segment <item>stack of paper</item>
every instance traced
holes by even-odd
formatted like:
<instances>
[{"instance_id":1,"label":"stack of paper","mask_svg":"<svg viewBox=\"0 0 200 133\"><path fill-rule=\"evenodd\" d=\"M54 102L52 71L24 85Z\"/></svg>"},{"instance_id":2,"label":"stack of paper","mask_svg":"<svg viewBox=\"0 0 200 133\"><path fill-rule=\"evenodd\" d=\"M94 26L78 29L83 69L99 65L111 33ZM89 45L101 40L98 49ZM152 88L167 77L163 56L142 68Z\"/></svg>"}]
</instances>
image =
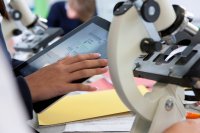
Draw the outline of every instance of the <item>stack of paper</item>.
<instances>
[{"instance_id":1,"label":"stack of paper","mask_svg":"<svg viewBox=\"0 0 200 133\"><path fill-rule=\"evenodd\" d=\"M135 116L133 116L129 114L128 115L126 114L127 115L123 115L115 116L111 117L92 120L81 122L72 123L66 124L66 126L64 132L127 132L131 131L131 129L135 119Z\"/></svg>"}]
</instances>

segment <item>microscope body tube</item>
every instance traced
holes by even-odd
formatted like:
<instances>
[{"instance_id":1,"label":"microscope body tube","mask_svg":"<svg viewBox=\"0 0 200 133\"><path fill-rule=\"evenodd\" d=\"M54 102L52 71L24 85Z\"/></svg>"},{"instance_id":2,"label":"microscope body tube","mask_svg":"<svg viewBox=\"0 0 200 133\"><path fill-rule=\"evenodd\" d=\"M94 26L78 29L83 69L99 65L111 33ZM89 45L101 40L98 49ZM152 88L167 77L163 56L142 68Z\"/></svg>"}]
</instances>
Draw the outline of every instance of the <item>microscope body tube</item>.
<instances>
[{"instance_id":1,"label":"microscope body tube","mask_svg":"<svg viewBox=\"0 0 200 133\"><path fill-rule=\"evenodd\" d=\"M13 8L21 12L22 16L22 20L21 20L23 24L23 25L28 26L32 25L37 19L37 16L32 13L27 4L24 3L27 3L23 0L11 0L10 3Z\"/></svg>"},{"instance_id":2,"label":"microscope body tube","mask_svg":"<svg viewBox=\"0 0 200 133\"><path fill-rule=\"evenodd\" d=\"M154 0L159 4L160 8L160 15L158 19L155 23L155 24L157 31L161 31L166 29L168 28L175 22L176 18L177 17L171 2L170 0Z\"/></svg>"}]
</instances>

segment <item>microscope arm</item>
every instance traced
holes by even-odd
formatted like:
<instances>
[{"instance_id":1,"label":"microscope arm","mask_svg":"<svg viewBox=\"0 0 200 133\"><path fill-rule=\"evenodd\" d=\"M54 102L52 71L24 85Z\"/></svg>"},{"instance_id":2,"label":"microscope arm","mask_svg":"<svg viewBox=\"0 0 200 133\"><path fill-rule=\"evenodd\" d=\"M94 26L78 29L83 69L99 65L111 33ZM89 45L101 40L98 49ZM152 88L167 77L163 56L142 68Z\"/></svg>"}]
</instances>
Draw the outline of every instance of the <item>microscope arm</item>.
<instances>
[{"instance_id":1,"label":"microscope arm","mask_svg":"<svg viewBox=\"0 0 200 133\"><path fill-rule=\"evenodd\" d=\"M149 102L149 100L144 98L140 93L135 84L133 80L133 75L132 71L137 64L134 64L134 60L141 54L140 44L142 39L150 37L149 33L143 23L144 20L141 17L136 8L132 7L132 8L128 10L124 15L115 16L112 22L109 34L109 48L108 46L109 54L109 63L111 74L112 79L118 93L127 106L136 112L137 112L146 119L150 121L152 120L156 109L157 104L153 102ZM175 20L175 14L172 6L168 0L156 0L159 4L161 9L161 13L159 18L155 24L158 31L168 28ZM168 12L165 12L167 8ZM135 105L133 106L130 105Z\"/></svg>"}]
</instances>

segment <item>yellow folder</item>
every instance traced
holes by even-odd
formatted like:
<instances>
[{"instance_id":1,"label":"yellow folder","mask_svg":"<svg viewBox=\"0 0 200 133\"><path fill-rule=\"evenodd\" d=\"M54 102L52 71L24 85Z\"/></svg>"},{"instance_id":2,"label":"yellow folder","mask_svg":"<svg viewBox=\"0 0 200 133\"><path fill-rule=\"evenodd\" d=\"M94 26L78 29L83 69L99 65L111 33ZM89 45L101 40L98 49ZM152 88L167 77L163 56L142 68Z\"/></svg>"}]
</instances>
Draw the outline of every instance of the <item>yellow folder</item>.
<instances>
[{"instance_id":1,"label":"yellow folder","mask_svg":"<svg viewBox=\"0 0 200 133\"><path fill-rule=\"evenodd\" d=\"M72 96L66 96L54 104L44 111L39 114L38 113L39 125L43 126L59 124L89 119L94 118L116 114L122 113L129 112L129 111L126 106L122 103L120 99L116 93L115 90L108 90L106 91L94 92L90 93Z\"/></svg>"},{"instance_id":2,"label":"yellow folder","mask_svg":"<svg viewBox=\"0 0 200 133\"><path fill-rule=\"evenodd\" d=\"M122 103L115 90L114 89L112 90L102 91L89 93L85 94L70 96L66 96L61 99L57 102L39 114L38 113L39 125L43 126L47 126L52 125L65 123L89 119L118 114L129 112L128 108ZM148 91L145 86L142 85L137 87L140 91L142 95L145 95Z\"/></svg>"}]
</instances>

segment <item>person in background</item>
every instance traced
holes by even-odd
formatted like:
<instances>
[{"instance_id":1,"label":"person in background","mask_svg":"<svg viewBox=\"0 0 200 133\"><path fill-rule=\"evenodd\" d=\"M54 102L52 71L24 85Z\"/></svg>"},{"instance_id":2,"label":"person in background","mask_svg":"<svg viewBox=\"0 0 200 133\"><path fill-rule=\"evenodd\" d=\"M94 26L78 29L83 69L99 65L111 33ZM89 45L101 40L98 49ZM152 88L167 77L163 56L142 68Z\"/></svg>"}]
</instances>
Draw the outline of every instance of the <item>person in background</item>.
<instances>
[{"instance_id":1,"label":"person in background","mask_svg":"<svg viewBox=\"0 0 200 133\"><path fill-rule=\"evenodd\" d=\"M51 8L47 19L48 19L47 25L50 27L59 27L63 29L65 34L69 32L80 25L81 24L85 22L95 15L96 15L96 4L95 0L69 0L66 2L57 2L54 4L53 4Z\"/></svg>"}]
</instances>

